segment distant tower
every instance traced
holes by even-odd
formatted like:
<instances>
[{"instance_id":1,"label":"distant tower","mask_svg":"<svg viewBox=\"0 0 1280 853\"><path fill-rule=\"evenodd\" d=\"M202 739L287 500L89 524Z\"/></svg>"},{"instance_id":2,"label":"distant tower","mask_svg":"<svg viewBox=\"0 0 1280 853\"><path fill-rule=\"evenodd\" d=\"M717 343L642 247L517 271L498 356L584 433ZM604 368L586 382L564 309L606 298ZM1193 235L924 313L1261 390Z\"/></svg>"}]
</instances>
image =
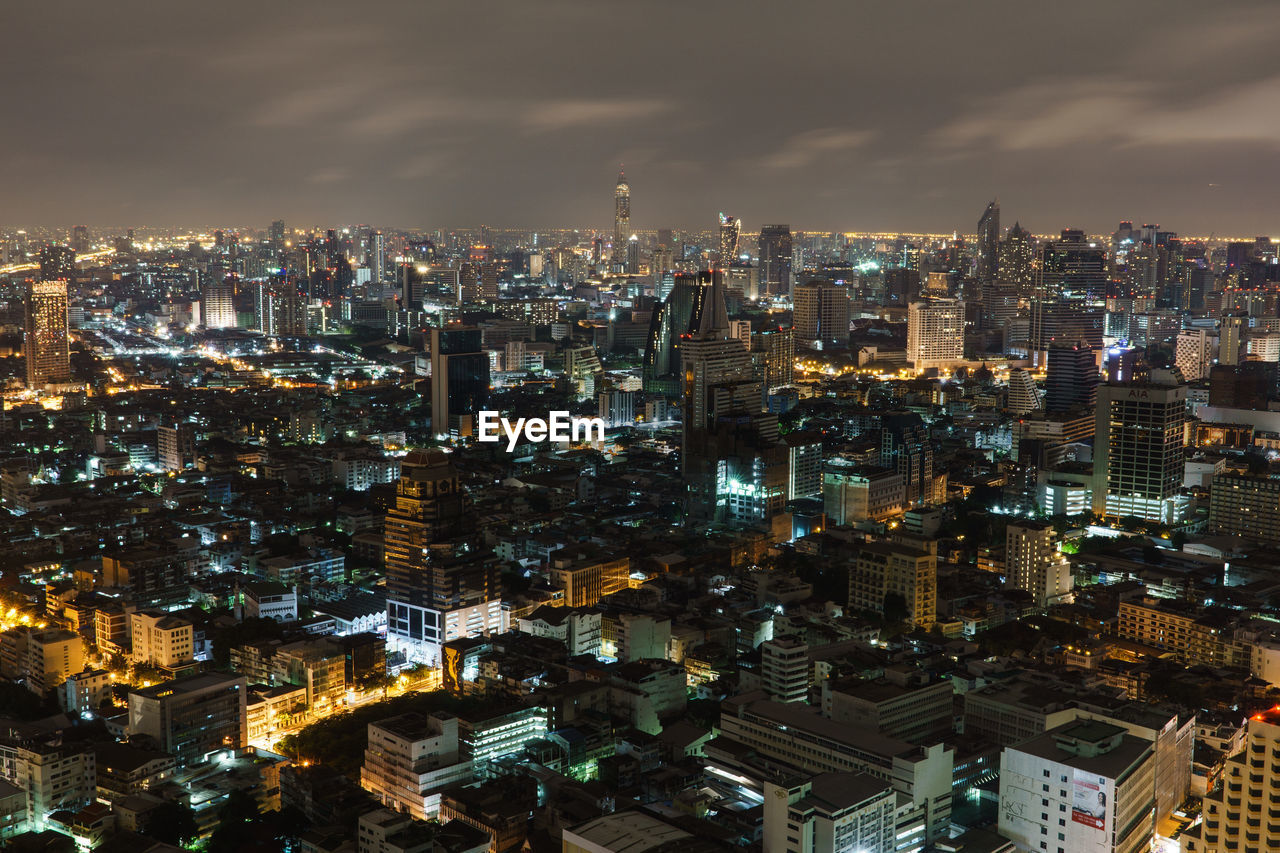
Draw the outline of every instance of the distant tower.
<instances>
[{"instance_id":1,"label":"distant tower","mask_svg":"<svg viewBox=\"0 0 1280 853\"><path fill-rule=\"evenodd\" d=\"M790 294L791 284L793 239L789 225L763 225L758 240L760 276L760 289L769 294Z\"/></svg>"},{"instance_id":2,"label":"distant tower","mask_svg":"<svg viewBox=\"0 0 1280 853\"><path fill-rule=\"evenodd\" d=\"M625 176L624 170L620 169L615 190L615 222L613 244L614 262L619 263L625 262L626 241L631 232L630 227L630 188Z\"/></svg>"},{"instance_id":3,"label":"distant tower","mask_svg":"<svg viewBox=\"0 0 1280 853\"><path fill-rule=\"evenodd\" d=\"M51 244L41 248L39 255L39 270L40 280L46 282L58 280L65 280L69 281L74 277L76 253L71 247Z\"/></svg>"},{"instance_id":4,"label":"distant tower","mask_svg":"<svg viewBox=\"0 0 1280 853\"><path fill-rule=\"evenodd\" d=\"M26 364L27 388L38 389L50 384L69 381L71 376L68 331L68 293L66 280L32 282L28 284L25 299L25 335L23 347Z\"/></svg>"},{"instance_id":5,"label":"distant tower","mask_svg":"<svg viewBox=\"0 0 1280 853\"><path fill-rule=\"evenodd\" d=\"M231 276L222 276L214 272L208 278L201 289L201 304L203 324L208 329L234 328L237 324L234 304L235 288L235 279Z\"/></svg>"},{"instance_id":6,"label":"distant tower","mask_svg":"<svg viewBox=\"0 0 1280 853\"><path fill-rule=\"evenodd\" d=\"M981 285L989 285L995 281L998 273L1000 233L1000 210L998 201L993 200L987 206L978 223L977 246L978 278Z\"/></svg>"},{"instance_id":7,"label":"distant tower","mask_svg":"<svg viewBox=\"0 0 1280 853\"><path fill-rule=\"evenodd\" d=\"M730 266L737 257L739 240L741 229L741 221L725 214L719 213L719 252L718 265L722 268Z\"/></svg>"}]
</instances>

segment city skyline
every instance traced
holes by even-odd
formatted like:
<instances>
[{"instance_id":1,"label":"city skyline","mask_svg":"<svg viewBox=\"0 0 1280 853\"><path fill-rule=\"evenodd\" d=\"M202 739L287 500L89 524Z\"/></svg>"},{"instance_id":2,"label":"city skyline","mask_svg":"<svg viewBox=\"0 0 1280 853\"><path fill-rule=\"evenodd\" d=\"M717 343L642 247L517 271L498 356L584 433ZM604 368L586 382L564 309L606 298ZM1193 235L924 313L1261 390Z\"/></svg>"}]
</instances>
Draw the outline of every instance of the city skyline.
<instances>
[{"instance_id":1,"label":"city skyline","mask_svg":"<svg viewBox=\"0 0 1280 853\"><path fill-rule=\"evenodd\" d=\"M1100 3L1086 3L1069 18L982 2L954 9L896 4L746 8L710 2L691 9L659 3L619 25L610 10L574 1L486 10L386 4L370 12L314 3L309 16L233 3L214 19L137 3L107 10L78 4L49 23L48 10L33 6L9 10L12 47L5 64L26 83L8 94L11 113L25 117L30 132L10 134L0 144L7 193L0 222L54 225L136 222L292 220L415 223L464 220L501 227L609 221L600 193L622 162L634 184L635 227L713 227L716 210L734 210L748 225L787 221L800 230L969 232L982 200L994 198L1039 234L1076 226L1095 234L1134 216L1202 235L1280 233L1255 185L1277 159L1275 120L1265 110L1280 82L1262 46L1280 22L1273 6L1245 1L1223 8L1173 2L1140 26L1099 26ZM824 46L818 32L849 33L849 40Z\"/></svg>"}]
</instances>

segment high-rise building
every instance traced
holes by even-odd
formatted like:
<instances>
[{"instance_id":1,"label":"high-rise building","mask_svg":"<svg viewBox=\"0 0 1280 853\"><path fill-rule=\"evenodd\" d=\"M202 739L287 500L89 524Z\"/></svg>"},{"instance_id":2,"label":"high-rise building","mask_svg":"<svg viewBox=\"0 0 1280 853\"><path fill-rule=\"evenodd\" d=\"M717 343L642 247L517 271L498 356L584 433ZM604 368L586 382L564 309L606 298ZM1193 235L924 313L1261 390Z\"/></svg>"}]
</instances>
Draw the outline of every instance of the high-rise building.
<instances>
[{"instance_id":1,"label":"high-rise building","mask_svg":"<svg viewBox=\"0 0 1280 853\"><path fill-rule=\"evenodd\" d=\"M863 610L885 615L890 613L891 597L896 597L907 621L927 630L936 622L937 578L937 554L889 541L878 541L865 544L859 550L850 572L848 606L853 611Z\"/></svg>"},{"instance_id":2,"label":"high-rise building","mask_svg":"<svg viewBox=\"0 0 1280 853\"><path fill-rule=\"evenodd\" d=\"M1028 231L1016 222L1000 245L997 281L1007 285L1018 294L1026 294L1034 282L1035 241Z\"/></svg>"},{"instance_id":3,"label":"high-rise building","mask_svg":"<svg viewBox=\"0 0 1280 853\"><path fill-rule=\"evenodd\" d=\"M681 393L684 380L679 350L685 336L711 329L728 329L729 323L724 297L722 272L704 272L676 275L670 292L662 304L653 313L643 361L644 391L676 396Z\"/></svg>"},{"instance_id":4,"label":"high-rise building","mask_svg":"<svg viewBox=\"0 0 1280 853\"><path fill-rule=\"evenodd\" d=\"M47 280L28 283L25 296L25 333L23 347L26 364L26 382L29 389L40 389L52 384L70 382L71 376L68 325L68 294L66 280Z\"/></svg>"},{"instance_id":5,"label":"high-rise building","mask_svg":"<svg viewBox=\"0 0 1280 853\"><path fill-rule=\"evenodd\" d=\"M965 306L963 301L951 299L911 302L908 311L907 360L919 371L936 367L946 367L964 358Z\"/></svg>"},{"instance_id":6,"label":"high-rise building","mask_svg":"<svg viewBox=\"0 0 1280 853\"><path fill-rule=\"evenodd\" d=\"M74 278L76 252L71 247L51 244L43 247L40 251L38 260L39 266L39 277L41 281L53 281L58 280L69 281Z\"/></svg>"},{"instance_id":7,"label":"high-rise building","mask_svg":"<svg viewBox=\"0 0 1280 853\"><path fill-rule=\"evenodd\" d=\"M490 377L489 373L490 363L488 354L483 349L481 329L474 327L449 326L430 329L432 412L432 428L437 435L470 436L474 431L474 417L484 406L488 398Z\"/></svg>"},{"instance_id":8,"label":"high-rise building","mask_svg":"<svg viewBox=\"0 0 1280 853\"><path fill-rule=\"evenodd\" d=\"M760 274L760 287L763 292L772 295L789 293L791 288L793 252L793 241L789 225L784 224L762 225L758 240L758 247Z\"/></svg>"},{"instance_id":9,"label":"high-rise building","mask_svg":"<svg viewBox=\"0 0 1280 853\"><path fill-rule=\"evenodd\" d=\"M1093 511L1111 517L1133 516L1173 524L1182 516L1179 492L1184 476L1184 423L1186 416L1186 387L1166 372L1156 371L1148 384L1107 384L1099 388L1094 443Z\"/></svg>"},{"instance_id":10,"label":"high-rise building","mask_svg":"<svg viewBox=\"0 0 1280 853\"><path fill-rule=\"evenodd\" d=\"M1007 408L1010 414L1019 417L1041 408L1040 396L1033 377L1025 370L1021 368L1014 368L1010 373L1008 383L1008 395Z\"/></svg>"},{"instance_id":11,"label":"high-rise building","mask_svg":"<svg viewBox=\"0 0 1280 853\"><path fill-rule=\"evenodd\" d=\"M641 255L639 237L633 233L627 241L626 250L625 272L629 275L635 275L640 272L641 262Z\"/></svg>"},{"instance_id":12,"label":"high-rise building","mask_svg":"<svg viewBox=\"0 0 1280 853\"><path fill-rule=\"evenodd\" d=\"M194 465L196 448L194 426L186 421L170 424L157 425L157 458L162 471L181 471Z\"/></svg>"},{"instance_id":13,"label":"high-rise building","mask_svg":"<svg viewBox=\"0 0 1280 853\"><path fill-rule=\"evenodd\" d=\"M368 237L366 266L370 269L370 277L373 282L383 282L386 278L388 268L385 241L385 237L381 231L371 231Z\"/></svg>"},{"instance_id":14,"label":"high-rise building","mask_svg":"<svg viewBox=\"0 0 1280 853\"><path fill-rule=\"evenodd\" d=\"M1175 347L1175 364L1189 383L1208 378L1214 360L1217 338L1204 329L1196 329L1182 331L1177 337Z\"/></svg>"},{"instance_id":15,"label":"high-rise building","mask_svg":"<svg viewBox=\"0 0 1280 853\"><path fill-rule=\"evenodd\" d=\"M1243 341L1244 331L1247 327L1248 317L1243 315L1229 315L1221 317L1220 328L1220 341L1218 362L1223 365L1236 365L1241 363L1244 352Z\"/></svg>"},{"instance_id":16,"label":"high-rise building","mask_svg":"<svg viewBox=\"0 0 1280 853\"><path fill-rule=\"evenodd\" d=\"M1280 849L1280 812L1274 807L1275 791L1280 782L1275 757L1280 754L1280 707L1252 715L1246 722L1244 748L1225 759L1221 783L1204 797L1201 810L1202 819L1181 833L1182 850L1186 853L1226 853L1230 851L1270 851Z\"/></svg>"},{"instance_id":17,"label":"high-rise building","mask_svg":"<svg viewBox=\"0 0 1280 853\"><path fill-rule=\"evenodd\" d=\"M1001 754L999 780L999 832L1023 850L1074 853L1091 850L1100 853L1138 853L1149 849L1155 832L1155 753L1152 741L1127 733L1124 728L1097 720L1078 719L1005 749Z\"/></svg>"},{"instance_id":18,"label":"high-rise building","mask_svg":"<svg viewBox=\"0 0 1280 853\"><path fill-rule=\"evenodd\" d=\"M268 229L268 243L274 248L279 249L284 247L286 230L284 220L273 220Z\"/></svg>"},{"instance_id":19,"label":"high-rise building","mask_svg":"<svg viewBox=\"0 0 1280 853\"><path fill-rule=\"evenodd\" d=\"M867 853L911 848L897 845L894 819L896 797L892 785L887 781L867 773L825 773L805 779L790 779L764 782L762 853L808 853L812 851L831 851L835 853Z\"/></svg>"},{"instance_id":20,"label":"high-rise building","mask_svg":"<svg viewBox=\"0 0 1280 853\"><path fill-rule=\"evenodd\" d=\"M213 270L205 280L201 289L201 308L203 324L207 329L219 329L234 328L236 324L234 300L236 288L235 278L231 276L223 276Z\"/></svg>"},{"instance_id":21,"label":"high-rise building","mask_svg":"<svg viewBox=\"0 0 1280 853\"><path fill-rule=\"evenodd\" d=\"M1058 538L1053 524L1030 520L1016 520L1006 527L1006 587L1030 592L1036 607L1043 608L1063 601L1072 592L1073 580L1070 564L1058 549Z\"/></svg>"},{"instance_id":22,"label":"high-rise building","mask_svg":"<svg viewBox=\"0 0 1280 853\"><path fill-rule=\"evenodd\" d=\"M792 383L794 372L794 327L778 327L753 332L751 338L751 352L756 365L756 376L761 379L763 392L767 396Z\"/></svg>"},{"instance_id":23,"label":"high-rise building","mask_svg":"<svg viewBox=\"0 0 1280 853\"><path fill-rule=\"evenodd\" d=\"M827 281L815 280L795 287L793 318L795 335L799 340L809 342L833 342L847 343L849 338L849 292L847 288Z\"/></svg>"},{"instance_id":24,"label":"high-rise building","mask_svg":"<svg viewBox=\"0 0 1280 853\"><path fill-rule=\"evenodd\" d=\"M1280 543L1280 480L1265 476L1232 471L1215 474L1210 485L1209 530L1216 534L1239 537L1252 542L1260 542L1275 545Z\"/></svg>"},{"instance_id":25,"label":"high-rise building","mask_svg":"<svg viewBox=\"0 0 1280 853\"><path fill-rule=\"evenodd\" d=\"M630 188L624 170L620 169L615 189L615 216L613 240L614 264L620 264L625 261L626 241L631 233L630 219L631 215Z\"/></svg>"},{"instance_id":26,"label":"high-rise building","mask_svg":"<svg viewBox=\"0 0 1280 853\"><path fill-rule=\"evenodd\" d=\"M787 636L761 643L761 686L767 696L776 702L806 702L808 698L810 663L807 646L800 638Z\"/></svg>"},{"instance_id":27,"label":"high-rise building","mask_svg":"<svg viewBox=\"0 0 1280 853\"><path fill-rule=\"evenodd\" d=\"M87 226L81 225L77 225L72 228L70 241L72 250L77 253L83 253L89 250L89 234Z\"/></svg>"},{"instance_id":28,"label":"high-rise building","mask_svg":"<svg viewBox=\"0 0 1280 853\"><path fill-rule=\"evenodd\" d=\"M1048 296L1070 302L1091 304L1099 302L1106 297L1108 280L1106 250L1102 245L1088 240L1082 231L1075 229L1063 229L1060 240L1049 243L1042 248L1040 273L1042 287Z\"/></svg>"},{"instance_id":29,"label":"high-rise building","mask_svg":"<svg viewBox=\"0 0 1280 853\"><path fill-rule=\"evenodd\" d=\"M212 753L227 750L235 751L247 745L246 677L220 673L209 672L192 675L129 692L128 732L130 736L145 734L154 738L160 749L175 756L182 767L202 762Z\"/></svg>"},{"instance_id":30,"label":"high-rise building","mask_svg":"<svg viewBox=\"0 0 1280 853\"><path fill-rule=\"evenodd\" d=\"M437 665L444 642L469 636L506 630L507 618L500 599L497 560L485 553L453 544L466 531L469 503L461 489L458 473L443 451L413 451L402 460L395 505L385 514L384 539L388 616L387 647L410 661Z\"/></svg>"},{"instance_id":31,"label":"high-rise building","mask_svg":"<svg viewBox=\"0 0 1280 853\"><path fill-rule=\"evenodd\" d=\"M1047 362L1045 408L1047 413L1054 415L1080 410L1092 411L1096 405L1099 376L1096 351L1081 343L1070 346L1057 346L1049 349Z\"/></svg>"},{"instance_id":32,"label":"high-rise building","mask_svg":"<svg viewBox=\"0 0 1280 853\"><path fill-rule=\"evenodd\" d=\"M977 274L980 284L984 286L994 283L997 279L999 266L1000 226L1000 210L998 201L993 200L986 207L978 222L977 239Z\"/></svg>"},{"instance_id":33,"label":"high-rise building","mask_svg":"<svg viewBox=\"0 0 1280 853\"><path fill-rule=\"evenodd\" d=\"M737 260L739 239L741 230L741 221L721 212L719 216L719 241L718 266L722 268L730 266Z\"/></svg>"},{"instance_id":34,"label":"high-rise building","mask_svg":"<svg viewBox=\"0 0 1280 853\"><path fill-rule=\"evenodd\" d=\"M901 477L904 489L902 505L906 508L935 503L935 480L933 470L933 444L921 416L912 412L895 412L884 415L881 420L881 443L879 457L880 466L898 473Z\"/></svg>"}]
</instances>

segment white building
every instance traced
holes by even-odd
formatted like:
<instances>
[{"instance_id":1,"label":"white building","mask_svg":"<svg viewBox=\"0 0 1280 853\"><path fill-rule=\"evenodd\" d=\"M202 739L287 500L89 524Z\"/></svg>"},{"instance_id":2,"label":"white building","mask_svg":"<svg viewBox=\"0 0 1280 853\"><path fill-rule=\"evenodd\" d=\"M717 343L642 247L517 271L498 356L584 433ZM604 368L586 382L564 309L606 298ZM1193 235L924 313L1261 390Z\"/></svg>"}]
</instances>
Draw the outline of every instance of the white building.
<instances>
[{"instance_id":1,"label":"white building","mask_svg":"<svg viewBox=\"0 0 1280 853\"><path fill-rule=\"evenodd\" d=\"M767 641L761 644L761 661L762 687L771 699L780 702L805 702L808 697L810 664L807 645L796 637L785 637Z\"/></svg>"},{"instance_id":2,"label":"white building","mask_svg":"<svg viewBox=\"0 0 1280 853\"><path fill-rule=\"evenodd\" d=\"M459 718L451 714L438 712L427 716L410 713L369 725L367 746L361 773L361 785L392 810L405 812L422 821L439 813L440 792L449 786L473 781L473 762L460 756Z\"/></svg>"},{"instance_id":3,"label":"white building","mask_svg":"<svg viewBox=\"0 0 1280 853\"><path fill-rule=\"evenodd\" d=\"M825 773L810 778L780 784L766 781L764 785L764 804L763 853L863 853L895 850L895 816L897 796L891 783L865 773Z\"/></svg>"},{"instance_id":4,"label":"white building","mask_svg":"<svg viewBox=\"0 0 1280 853\"><path fill-rule=\"evenodd\" d=\"M1211 368L1215 360L1218 338L1205 329L1192 329L1181 332L1177 337L1175 347L1175 363L1188 382L1194 382L1208 377Z\"/></svg>"},{"instance_id":5,"label":"white building","mask_svg":"<svg viewBox=\"0 0 1280 853\"><path fill-rule=\"evenodd\" d=\"M1070 563L1058 549L1058 538L1054 526L1046 522L1025 520L1011 522L1006 529L1006 587L1030 592L1037 607L1044 608L1052 604L1068 601L1073 589L1073 579Z\"/></svg>"},{"instance_id":6,"label":"white building","mask_svg":"<svg viewBox=\"0 0 1280 853\"><path fill-rule=\"evenodd\" d=\"M917 371L935 367L944 367L963 360L965 324L965 302L952 299L937 299L910 303L908 310L908 320L907 359Z\"/></svg>"},{"instance_id":7,"label":"white building","mask_svg":"<svg viewBox=\"0 0 1280 853\"><path fill-rule=\"evenodd\" d=\"M158 611L138 611L130 614L132 645L130 660L135 664L170 668L194 661L194 626L187 620Z\"/></svg>"},{"instance_id":8,"label":"white building","mask_svg":"<svg viewBox=\"0 0 1280 853\"><path fill-rule=\"evenodd\" d=\"M1155 754L1153 742L1126 733L1123 728L1096 720L1080 719L1057 727L1002 751L1000 773L999 832L1014 842L1019 850L1055 853L1145 853L1149 848L1155 832Z\"/></svg>"}]
</instances>

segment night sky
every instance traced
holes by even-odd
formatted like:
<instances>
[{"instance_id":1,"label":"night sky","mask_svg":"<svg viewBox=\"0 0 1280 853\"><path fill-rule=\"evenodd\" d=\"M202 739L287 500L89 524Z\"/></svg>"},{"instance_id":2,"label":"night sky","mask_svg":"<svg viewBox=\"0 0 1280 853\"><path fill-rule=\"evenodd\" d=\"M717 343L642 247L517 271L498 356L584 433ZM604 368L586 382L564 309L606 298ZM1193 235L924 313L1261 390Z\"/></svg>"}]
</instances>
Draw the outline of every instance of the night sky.
<instances>
[{"instance_id":1,"label":"night sky","mask_svg":"<svg viewBox=\"0 0 1280 853\"><path fill-rule=\"evenodd\" d=\"M1280 157L1280 4L1273 2L943 2L939 0L721 2L710 0L466 2L42 2L9 0L1 12L4 123L0 141L0 225L245 225L261 227L278 216L297 226L363 222L383 227L510 226L609 227L617 164L627 164L635 228L712 227L719 209L741 217L747 231L771 221L814 230L972 230L987 200L998 196L1005 219L1044 234L1068 226L1109 232L1121 218L1157 223L1184 234L1280 234L1280 206L1273 199Z\"/></svg>"}]
</instances>

